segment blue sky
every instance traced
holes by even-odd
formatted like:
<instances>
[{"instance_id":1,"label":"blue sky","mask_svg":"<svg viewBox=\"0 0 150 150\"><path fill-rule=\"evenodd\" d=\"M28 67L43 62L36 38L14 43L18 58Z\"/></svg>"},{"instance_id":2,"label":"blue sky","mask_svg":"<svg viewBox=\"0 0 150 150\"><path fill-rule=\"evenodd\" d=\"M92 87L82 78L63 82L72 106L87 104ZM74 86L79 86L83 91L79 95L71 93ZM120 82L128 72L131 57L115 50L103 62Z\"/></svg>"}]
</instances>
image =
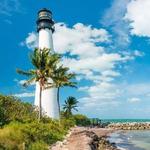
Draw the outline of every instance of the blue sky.
<instances>
[{"instance_id":1,"label":"blue sky","mask_svg":"<svg viewBox=\"0 0 150 150\"><path fill-rule=\"evenodd\" d=\"M150 118L150 80L149 76L150 72L150 54L149 50L150 46L150 21L149 8L150 4L149 0L96 0L92 1L90 0L82 1L78 0L74 1L65 0L45 1L37 1L13 0L1 0L0 5L0 49L1 53L0 58L0 66L1 70L0 81L0 92L6 94L11 94L19 97L25 101L33 102L34 85L26 89L25 89L20 86L24 79L25 78L15 73L16 68L28 69L32 66L28 60L28 55L37 44L38 36L36 32L36 23L37 11L42 8L45 7L52 10L55 23L56 32L54 34L54 43L55 51L64 55L62 62L64 65L70 67L72 71L77 73L78 89L72 89L68 88L62 89L61 96L61 103L63 103L66 97L71 95L77 97L80 102L79 105L79 112L86 114L90 117L109 118ZM69 52L69 57L64 57Z\"/></svg>"}]
</instances>

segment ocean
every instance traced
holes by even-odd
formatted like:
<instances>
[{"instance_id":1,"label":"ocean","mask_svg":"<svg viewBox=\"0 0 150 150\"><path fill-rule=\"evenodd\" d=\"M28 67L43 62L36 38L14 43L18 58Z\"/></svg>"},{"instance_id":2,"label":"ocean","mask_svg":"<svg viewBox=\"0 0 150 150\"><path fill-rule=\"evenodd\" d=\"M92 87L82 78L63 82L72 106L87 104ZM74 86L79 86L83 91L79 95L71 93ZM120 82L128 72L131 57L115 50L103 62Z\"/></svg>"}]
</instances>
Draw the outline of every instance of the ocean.
<instances>
[{"instance_id":1,"label":"ocean","mask_svg":"<svg viewBox=\"0 0 150 150\"><path fill-rule=\"evenodd\" d=\"M131 130L129 131L118 131L114 133L111 134L108 138L109 141L113 143L116 143L117 147L121 149L122 150L150 150L150 130L137 130L133 131ZM125 123L130 122L128 123L136 122L140 123L145 122L150 122L150 119L102 119L101 121L104 123L108 122L113 123Z\"/></svg>"},{"instance_id":2,"label":"ocean","mask_svg":"<svg viewBox=\"0 0 150 150\"><path fill-rule=\"evenodd\" d=\"M110 136L108 138L109 141L113 143L116 143L117 147L121 149L122 150L150 150L150 131L142 130L144 131L118 131L114 133L110 134Z\"/></svg>"}]
</instances>

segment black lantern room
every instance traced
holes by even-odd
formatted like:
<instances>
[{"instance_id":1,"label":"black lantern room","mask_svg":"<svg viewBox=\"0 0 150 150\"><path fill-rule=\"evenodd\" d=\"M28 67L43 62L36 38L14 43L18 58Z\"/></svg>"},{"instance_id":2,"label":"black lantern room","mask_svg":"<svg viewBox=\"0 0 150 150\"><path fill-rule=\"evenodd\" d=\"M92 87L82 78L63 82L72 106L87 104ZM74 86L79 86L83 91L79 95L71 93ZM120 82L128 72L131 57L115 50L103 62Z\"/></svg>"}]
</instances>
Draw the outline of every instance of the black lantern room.
<instances>
[{"instance_id":1,"label":"black lantern room","mask_svg":"<svg viewBox=\"0 0 150 150\"><path fill-rule=\"evenodd\" d=\"M41 29L45 29L47 28L53 31L51 32L54 32L54 22L52 18L52 12L49 10L45 8L41 9L38 13L37 28L38 33Z\"/></svg>"}]
</instances>

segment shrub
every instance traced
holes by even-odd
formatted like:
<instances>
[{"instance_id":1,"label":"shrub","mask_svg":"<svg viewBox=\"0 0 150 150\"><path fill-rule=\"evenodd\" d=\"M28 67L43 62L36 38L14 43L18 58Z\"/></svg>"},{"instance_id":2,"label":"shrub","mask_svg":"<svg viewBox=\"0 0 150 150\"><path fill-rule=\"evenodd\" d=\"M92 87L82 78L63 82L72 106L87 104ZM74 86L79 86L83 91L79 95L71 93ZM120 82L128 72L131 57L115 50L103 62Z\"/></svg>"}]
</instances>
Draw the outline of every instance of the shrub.
<instances>
[{"instance_id":1,"label":"shrub","mask_svg":"<svg viewBox=\"0 0 150 150\"><path fill-rule=\"evenodd\" d=\"M61 125L56 121L52 121L49 123L40 123L36 122L28 123L21 123L15 122L11 123L8 125L4 126L4 128L2 129L0 129L0 149L5 150L5 149L9 150L22 150L23 148L24 147L28 149L34 150L35 146L36 148L36 150L41 149L41 150L45 150L48 145L50 145L58 141L58 140L62 140L64 136L67 132L67 130Z\"/></svg>"},{"instance_id":2,"label":"shrub","mask_svg":"<svg viewBox=\"0 0 150 150\"><path fill-rule=\"evenodd\" d=\"M61 122L61 126L66 130L67 130L76 125L75 119L72 117L68 118L62 118L60 124Z\"/></svg>"},{"instance_id":3,"label":"shrub","mask_svg":"<svg viewBox=\"0 0 150 150\"><path fill-rule=\"evenodd\" d=\"M38 141L38 142L33 143L29 146L28 150L48 150L48 145L42 141Z\"/></svg>"},{"instance_id":4,"label":"shrub","mask_svg":"<svg viewBox=\"0 0 150 150\"><path fill-rule=\"evenodd\" d=\"M81 126L89 126L91 124L90 119L85 116L86 115L77 114L73 116L75 121L76 125Z\"/></svg>"},{"instance_id":5,"label":"shrub","mask_svg":"<svg viewBox=\"0 0 150 150\"><path fill-rule=\"evenodd\" d=\"M30 144L30 142L43 141L48 144L50 144L54 143L59 140L62 140L65 133L66 133L64 129L60 127L58 123L54 121L53 122L45 124L46 123L40 123L36 122L28 124L25 124L23 128L21 130L24 135L25 135L26 139L27 139L29 140L25 142Z\"/></svg>"},{"instance_id":6,"label":"shrub","mask_svg":"<svg viewBox=\"0 0 150 150\"><path fill-rule=\"evenodd\" d=\"M24 137L20 130L20 126L21 128L20 124L17 123L13 124L15 123L11 124L2 129L0 129L0 149L3 150L21 150L23 149L23 145Z\"/></svg>"},{"instance_id":7,"label":"shrub","mask_svg":"<svg viewBox=\"0 0 150 150\"><path fill-rule=\"evenodd\" d=\"M18 99L12 96L6 96L0 95L0 125L8 124L9 122L13 121L26 122L30 122L34 121L37 117L37 112L36 112L34 107L31 104L22 102Z\"/></svg>"},{"instance_id":8,"label":"shrub","mask_svg":"<svg viewBox=\"0 0 150 150\"><path fill-rule=\"evenodd\" d=\"M44 116L41 120L41 122L37 122L37 111L35 111L35 109L31 104L22 102L16 98L11 96L6 96L0 95L0 123L1 127L0 132L0 150L48 150L48 146L49 146L54 143L63 139L67 132L70 128L76 125L85 126L89 125L90 123L89 119L86 116L78 114L79 115L71 115L71 116L67 118L62 114L62 118L60 121L56 120L53 120L49 118Z\"/></svg>"}]
</instances>

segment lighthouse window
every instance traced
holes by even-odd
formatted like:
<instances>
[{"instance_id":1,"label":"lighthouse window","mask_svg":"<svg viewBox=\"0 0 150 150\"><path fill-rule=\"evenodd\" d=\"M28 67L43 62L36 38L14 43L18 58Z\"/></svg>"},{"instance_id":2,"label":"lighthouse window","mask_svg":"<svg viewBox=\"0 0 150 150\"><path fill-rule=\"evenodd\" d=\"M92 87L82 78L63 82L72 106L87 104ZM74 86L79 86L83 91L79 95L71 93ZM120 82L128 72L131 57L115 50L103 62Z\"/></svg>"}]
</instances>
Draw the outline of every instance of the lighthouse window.
<instances>
[{"instance_id":1,"label":"lighthouse window","mask_svg":"<svg viewBox=\"0 0 150 150\"><path fill-rule=\"evenodd\" d=\"M51 17L51 14L50 14L46 12L41 12L39 15L39 17Z\"/></svg>"}]
</instances>

